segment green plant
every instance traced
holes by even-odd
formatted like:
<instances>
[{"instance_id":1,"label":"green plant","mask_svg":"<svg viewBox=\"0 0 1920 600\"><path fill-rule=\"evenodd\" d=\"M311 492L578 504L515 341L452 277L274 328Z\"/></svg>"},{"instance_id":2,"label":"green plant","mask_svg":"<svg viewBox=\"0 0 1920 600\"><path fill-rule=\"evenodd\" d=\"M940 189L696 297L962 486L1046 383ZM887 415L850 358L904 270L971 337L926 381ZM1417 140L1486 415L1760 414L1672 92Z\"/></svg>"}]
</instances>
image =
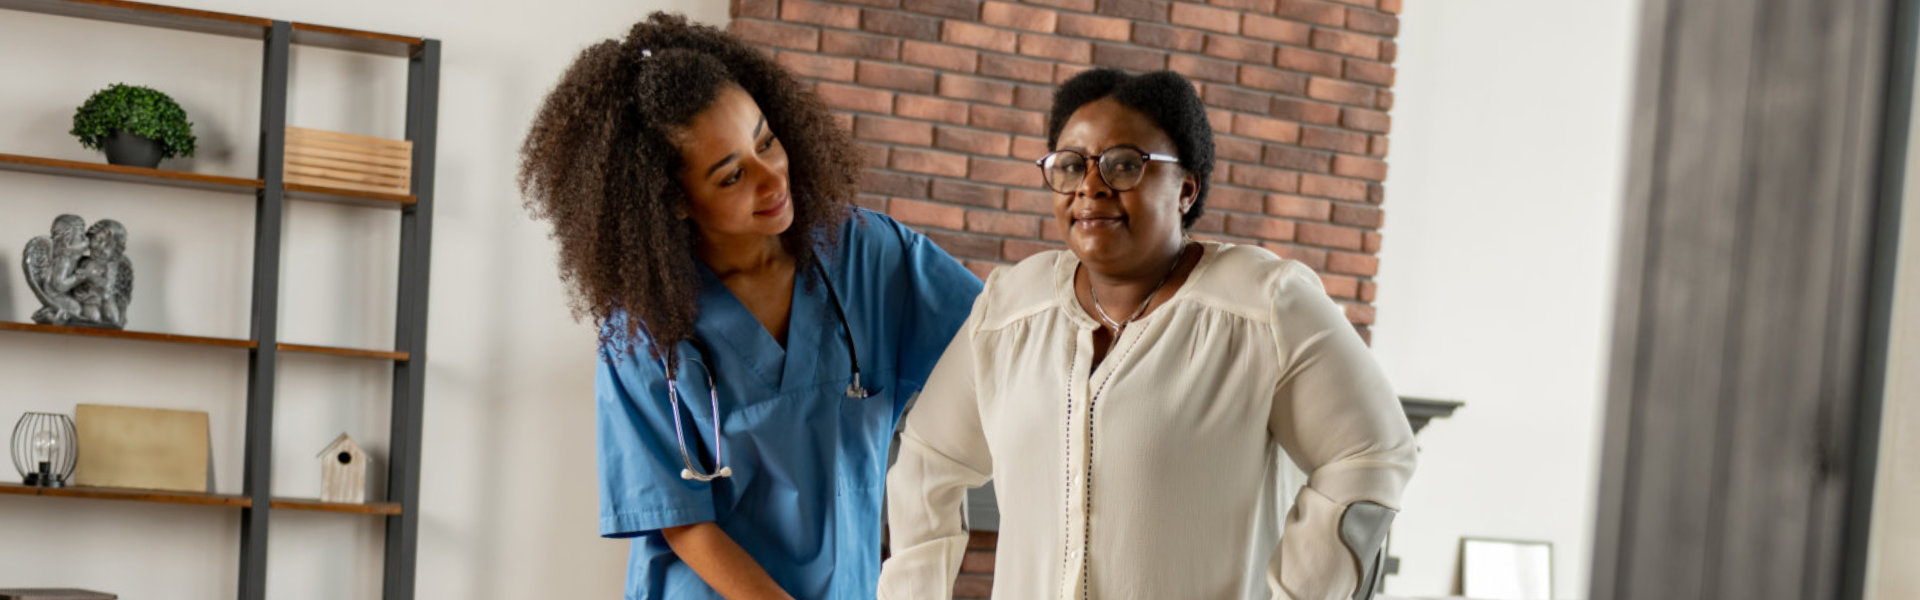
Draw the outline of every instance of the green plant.
<instances>
[{"instance_id":1,"label":"green plant","mask_svg":"<svg viewBox=\"0 0 1920 600\"><path fill-rule=\"evenodd\" d=\"M75 113L71 133L87 148L100 150L105 140L121 130L158 141L162 147L163 157L192 156L196 140L191 131L192 123L187 120L185 111L167 95L147 87L115 84L92 95Z\"/></svg>"}]
</instances>

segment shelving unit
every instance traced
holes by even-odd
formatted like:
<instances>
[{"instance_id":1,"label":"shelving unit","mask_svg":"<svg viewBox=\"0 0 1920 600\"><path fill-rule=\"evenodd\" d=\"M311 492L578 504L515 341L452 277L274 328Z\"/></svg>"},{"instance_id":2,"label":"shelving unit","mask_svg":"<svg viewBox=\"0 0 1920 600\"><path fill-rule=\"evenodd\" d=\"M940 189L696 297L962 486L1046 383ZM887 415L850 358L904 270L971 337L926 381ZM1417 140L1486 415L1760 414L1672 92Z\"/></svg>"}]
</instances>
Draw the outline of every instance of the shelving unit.
<instances>
[{"instance_id":1,"label":"shelving unit","mask_svg":"<svg viewBox=\"0 0 1920 600\"><path fill-rule=\"evenodd\" d=\"M413 598L417 544L422 396L424 383L427 289L434 184L440 45L437 40L117 0L0 0L1 9L260 40L263 55L258 178L247 179L0 153L0 170L254 196L256 202L250 338L238 339L44 325L0 321L0 334L28 333L231 348L246 351L248 370L243 494L237 495L78 487L42 488L0 483L0 494L194 505L239 509L241 522L238 599L262 600L266 597L267 543L273 511L290 510L377 516L385 518L383 599L406 600ZM275 375L280 352L388 361L393 367L388 467L388 501L363 504L327 503L315 499L275 497L270 489ZM405 138L413 143L411 194L386 194L284 183L284 169L289 63L294 44L401 58L408 61ZM400 212L400 264L394 348L362 349L284 343L278 339L281 224L287 201L327 202Z\"/></svg>"}]
</instances>

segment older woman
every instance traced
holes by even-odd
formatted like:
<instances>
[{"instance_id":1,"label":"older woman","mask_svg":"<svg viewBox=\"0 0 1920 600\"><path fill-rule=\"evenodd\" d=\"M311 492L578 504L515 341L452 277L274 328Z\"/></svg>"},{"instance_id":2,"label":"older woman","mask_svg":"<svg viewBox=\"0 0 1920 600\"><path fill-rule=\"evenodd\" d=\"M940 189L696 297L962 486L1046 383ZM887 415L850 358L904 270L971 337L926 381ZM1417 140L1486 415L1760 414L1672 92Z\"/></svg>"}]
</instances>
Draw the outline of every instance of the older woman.
<instances>
[{"instance_id":1,"label":"older woman","mask_svg":"<svg viewBox=\"0 0 1920 600\"><path fill-rule=\"evenodd\" d=\"M1412 433L1387 382L1312 270L1253 246L1194 242L1185 234L1202 212L1213 162L1212 136L1204 108L1188 81L1168 71L1136 76L1095 69L1067 81L1057 92L1048 125L1051 153L1038 162L1055 197L1054 214L1070 251L1042 253L993 274L905 422L898 461L887 478L892 557L881 569L881 598L918 600L949 597L967 539L960 508L964 490L994 480L1002 509L993 594L1009 598L1233 598L1342 599L1370 597L1383 555L1384 534L1415 463ZM1283 518L1275 483L1284 455L1310 476Z\"/></svg>"}]
</instances>

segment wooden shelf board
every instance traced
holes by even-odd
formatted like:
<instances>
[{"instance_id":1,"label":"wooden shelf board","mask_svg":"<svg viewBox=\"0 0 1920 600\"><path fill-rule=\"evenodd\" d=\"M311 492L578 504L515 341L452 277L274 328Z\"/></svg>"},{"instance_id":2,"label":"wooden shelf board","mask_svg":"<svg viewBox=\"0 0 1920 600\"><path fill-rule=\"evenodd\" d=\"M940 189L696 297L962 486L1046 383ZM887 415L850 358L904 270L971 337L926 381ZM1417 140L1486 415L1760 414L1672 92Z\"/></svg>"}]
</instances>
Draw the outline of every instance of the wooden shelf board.
<instances>
[{"instance_id":1,"label":"wooden shelf board","mask_svg":"<svg viewBox=\"0 0 1920 600\"><path fill-rule=\"evenodd\" d=\"M74 17L259 40L264 38L273 21L269 19L120 0L0 0L0 8L62 16Z\"/></svg>"},{"instance_id":2,"label":"wooden shelf board","mask_svg":"<svg viewBox=\"0 0 1920 600\"><path fill-rule=\"evenodd\" d=\"M245 508L253 504L247 496L122 488L76 487L51 488L30 486L11 483L0 483L0 494L129 501L178 504L219 506Z\"/></svg>"},{"instance_id":3,"label":"wooden shelf board","mask_svg":"<svg viewBox=\"0 0 1920 600\"><path fill-rule=\"evenodd\" d=\"M375 515L398 515L402 513L402 508L399 504L385 502L360 504L324 502L313 499L299 499L274 497L269 505L274 509L332 512Z\"/></svg>"},{"instance_id":4,"label":"wooden shelf board","mask_svg":"<svg viewBox=\"0 0 1920 600\"><path fill-rule=\"evenodd\" d=\"M387 34L296 22L291 24L294 44L329 48L348 51L403 57L412 57L424 44L423 38Z\"/></svg>"},{"instance_id":5,"label":"wooden shelf board","mask_svg":"<svg viewBox=\"0 0 1920 600\"><path fill-rule=\"evenodd\" d=\"M176 171L0 153L0 170L56 175L81 178L240 193L252 193L264 188L262 180L229 177Z\"/></svg>"},{"instance_id":6,"label":"wooden shelf board","mask_svg":"<svg viewBox=\"0 0 1920 600\"><path fill-rule=\"evenodd\" d=\"M279 343L276 348L280 351L302 353L317 354L357 358L371 358L405 362L410 360L410 354L405 352L373 350L349 348Z\"/></svg>"},{"instance_id":7,"label":"wooden shelf board","mask_svg":"<svg viewBox=\"0 0 1920 600\"><path fill-rule=\"evenodd\" d=\"M328 202L354 205L393 208L401 208L412 205L416 202L416 198L411 195L370 192L289 183L284 186L287 199Z\"/></svg>"},{"instance_id":8,"label":"wooden shelf board","mask_svg":"<svg viewBox=\"0 0 1920 600\"><path fill-rule=\"evenodd\" d=\"M0 331L13 331L123 339L236 348L254 348L258 345L251 340L180 335L83 327L49 325L0 321Z\"/></svg>"}]
</instances>

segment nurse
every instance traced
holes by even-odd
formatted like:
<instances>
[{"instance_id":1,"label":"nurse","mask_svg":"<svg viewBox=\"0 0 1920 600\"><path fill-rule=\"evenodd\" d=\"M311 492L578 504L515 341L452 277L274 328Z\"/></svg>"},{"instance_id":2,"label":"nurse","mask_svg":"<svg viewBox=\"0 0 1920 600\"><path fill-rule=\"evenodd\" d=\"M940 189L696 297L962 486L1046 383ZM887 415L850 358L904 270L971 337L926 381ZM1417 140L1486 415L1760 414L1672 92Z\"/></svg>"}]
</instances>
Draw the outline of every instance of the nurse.
<instances>
[{"instance_id":1,"label":"nurse","mask_svg":"<svg viewBox=\"0 0 1920 600\"><path fill-rule=\"evenodd\" d=\"M620 40L603 41L582 52L546 99L524 143L519 183L533 215L551 223L573 309L601 326L596 384L602 536L633 539L625 596L630 599L772 598L871 599L876 594L885 467L890 436L907 400L917 392L981 289L979 280L928 240L883 215L850 208L861 154L820 101L762 53L714 28L656 12Z\"/></svg>"}]
</instances>

